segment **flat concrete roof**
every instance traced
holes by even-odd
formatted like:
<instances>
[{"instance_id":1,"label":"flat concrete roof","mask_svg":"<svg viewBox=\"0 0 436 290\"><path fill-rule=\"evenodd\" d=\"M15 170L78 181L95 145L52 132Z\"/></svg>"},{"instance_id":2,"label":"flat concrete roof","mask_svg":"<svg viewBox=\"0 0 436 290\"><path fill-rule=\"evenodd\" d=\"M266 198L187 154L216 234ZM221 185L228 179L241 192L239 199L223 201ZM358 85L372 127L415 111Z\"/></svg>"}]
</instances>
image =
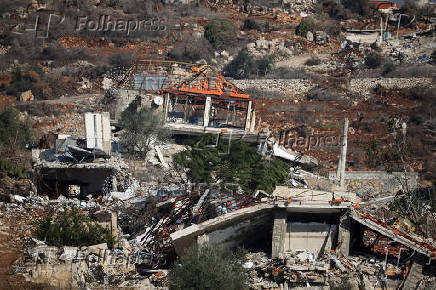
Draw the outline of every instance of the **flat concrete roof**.
<instances>
[{"instance_id":1,"label":"flat concrete roof","mask_svg":"<svg viewBox=\"0 0 436 290\"><path fill-rule=\"evenodd\" d=\"M333 192L327 191L315 190L300 188L296 188L285 186L277 186L272 195L275 197L285 199L290 198L293 200L300 202L311 202L313 206L319 203L321 205L327 203L333 199ZM358 202L358 200L355 193L347 192L334 192L334 199L338 199L342 198L346 201L353 202Z\"/></svg>"}]
</instances>

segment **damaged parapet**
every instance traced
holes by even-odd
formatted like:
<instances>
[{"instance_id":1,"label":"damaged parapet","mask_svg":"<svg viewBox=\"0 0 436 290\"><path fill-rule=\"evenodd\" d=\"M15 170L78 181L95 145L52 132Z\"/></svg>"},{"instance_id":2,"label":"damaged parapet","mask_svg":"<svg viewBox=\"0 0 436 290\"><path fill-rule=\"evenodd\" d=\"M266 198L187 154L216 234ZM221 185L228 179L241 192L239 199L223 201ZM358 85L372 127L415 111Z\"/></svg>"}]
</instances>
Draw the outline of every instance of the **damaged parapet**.
<instances>
[{"instance_id":1,"label":"damaged parapet","mask_svg":"<svg viewBox=\"0 0 436 290\"><path fill-rule=\"evenodd\" d=\"M101 113L85 113L84 117L85 121L86 139L86 145L87 149L100 149L104 152L109 156L111 155L111 133L110 116L108 112Z\"/></svg>"},{"instance_id":2,"label":"damaged parapet","mask_svg":"<svg viewBox=\"0 0 436 290\"><path fill-rule=\"evenodd\" d=\"M419 175L417 172L395 172L389 173L382 171L347 171L344 175L346 189L350 191L360 192L364 195L370 195L381 193L392 193L400 190L405 191L413 190L418 187ZM337 180L337 172L329 172L329 180Z\"/></svg>"}]
</instances>

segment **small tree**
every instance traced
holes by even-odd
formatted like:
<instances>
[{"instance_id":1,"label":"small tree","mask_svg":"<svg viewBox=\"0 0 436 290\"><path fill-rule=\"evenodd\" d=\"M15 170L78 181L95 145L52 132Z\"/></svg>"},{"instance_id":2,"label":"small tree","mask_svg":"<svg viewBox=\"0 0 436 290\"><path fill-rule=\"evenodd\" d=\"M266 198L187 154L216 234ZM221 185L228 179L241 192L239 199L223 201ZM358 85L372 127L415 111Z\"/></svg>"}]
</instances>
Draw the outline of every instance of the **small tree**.
<instances>
[{"instance_id":1,"label":"small tree","mask_svg":"<svg viewBox=\"0 0 436 290\"><path fill-rule=\"evenodd\" d=\"M352 12L358 14L362 16L366 16L368 14L369 10L369 0L342 0L341 2L344 7L348 9Z\"/></svg>"},{"instance_id":2,"label":"small tree","mask_svg":"<svg viewBox=\"0 0 436 290\"><path fill-rule=\"evenodd\" d=\"M433 51L430 57L430 63L434 64L435 66L436 64L436 50L433 50Z\"/></svg>"},{"instance_id":3,"label":"small tree","mask_svg":"<svg viewBox=\"0 0 436 290\"><path fill-rule=\"evenodd\" d=\"M372 52L365 57L364 62L365 66L370 69L374 69L379 67L382 63L382 57L379 53L373 52Z\"/></svg>"},{"instance_id":4,"label":"small tree","mask_svg":"<svg viewBox=\"0 0 436 290\"><path fill-rule=\"evenodd\" d=\"M238 53L237 57L230 62L224 69L225 76L234 77L232 78L241 79L248 78L252 76L264 76L272 69L273 60L271 56L266 56L259 59L255 59L245 48Z\"/></svg>"},{"instance_id":5,"label":"small tree","mask_svg":"<svg viewBox=\"0 0 436 290\"><path fill-rule=\"evenodd\" d=\"M171 290L181 289L218 289L235 290L248 289L247 280L242 264L243 259L241 254L234 254L227 250L227 251L220 247L209 245L205 245L200 247L192 247L187 249L184 255L177 259L173 268L169 271L168 278L168 285Z\"/></svg>"},{"instance_id":6,"label":"small tree","mask_svg":"<svg viewBox=\"0 0 436 290\"><path fill-rule=\"evenodd\" d=\"M173 59L178 61L189 62L194 62L198 61L202 59L206 60L208 62L213 56L211 44L203 37L197 39L191 36L186 38L180 42L176 43L174 48L170 51L168 55L170 59Z\"/></svg>"},{"instance_id":7,"label":"small tree","mask_svg":"<svg viewBox=\"0 0 436 290\"><path fill-rule=\"evenodd\" d=\"M206 24L204 36L211 44L215 49L221 49L228 48L231 44L236 42L238 33L238 28L231 20L227 19L216 19L211 21L207 26Z\"/></svg>"},{"instance_id":8,"label":"small tree","mask_svg":"<svg viewBox=\"0 0 436 290\"><path fill-rule=\"evenodd\" d=\"M296 28L296 32L295 30L296 35L303 36L301 37L306 37L308 31L309 32L315 33L315 31L321 29L314 19L310 17L305 17L305 19L304 17Z\"/></svg>"},{"instance_id":9,"label":"small tree","mask_svg":"<svg viewBox=\"0 0 436 290\"><path fill-rule=\"evenodd\" d=\"M164 127L163 121L160 114L149 108L144 107L138 111L134 111L128 110L124 111L121 117L120 124L124 130L121 137L121 142L126 148L131 155L140 158L145 158L147 153L155 142L164 141L169 136L169 132Z\"/></svg>"},{"instance_id":10,"label":"small tree","mask_svg":"<svg viewBox=\"0 0 436 290\"><path fill-rule=\"evenodd\" d=\"M65 208L63 213L61 214L50 213L47 217L35 222L36 227L36 231L35 233L37 238L44 241L49 245L58 246L77 246L75 247L88 246L106 242L110 248L112 247L114 240L110 230L103 227L95 221L84 215L76 208L69 209Z\"/></svg>"},{"instance_id":11,"label":"small tree","mask_svg":"<svg viewBox=\"0 0 436 290\"><path fill-rule=\"evenodd\" d=\"M255 30L262 31L262 28L259 23L252 19L247 19L249 18L245 19L242 28L242 30Z\"/></svg>"},{"instance_id":12,"label":"small tree","mask_svg":"<svg viewBox=\"0 0 436 290\"><path fill-rule=\"evenodd\" d=\"M30 144L33 140L34 135L32 127L30 121L27 120L23 121L19 119L18 115L18 111L13 108L9 108L0 112L0 143L8 147L10 151L25 149L26 144Z\"/></svg>"}]
</instances>

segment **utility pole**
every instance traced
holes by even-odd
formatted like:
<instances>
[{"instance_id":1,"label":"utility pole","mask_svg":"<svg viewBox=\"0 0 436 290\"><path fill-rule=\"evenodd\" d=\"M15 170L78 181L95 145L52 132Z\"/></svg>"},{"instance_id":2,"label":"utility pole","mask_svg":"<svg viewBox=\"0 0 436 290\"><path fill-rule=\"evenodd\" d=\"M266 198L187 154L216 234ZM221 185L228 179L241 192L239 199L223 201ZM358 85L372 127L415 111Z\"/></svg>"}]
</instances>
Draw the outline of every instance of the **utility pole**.
<instances>
[{"instance_id":1,"label":"utility pole","mask_svg":"<svg viewBox=\"0 0 436 290\"><path fill-rule=\"evenodd\" d=\"M337 178L339 179L341 188L344 187L345 181L345 170L346 164L347 144L347 138L348 132L349 122L348 118L345 118L344 122L343 133L341 141L341 150L337 171Z\"/></svg>"}]
</instances>

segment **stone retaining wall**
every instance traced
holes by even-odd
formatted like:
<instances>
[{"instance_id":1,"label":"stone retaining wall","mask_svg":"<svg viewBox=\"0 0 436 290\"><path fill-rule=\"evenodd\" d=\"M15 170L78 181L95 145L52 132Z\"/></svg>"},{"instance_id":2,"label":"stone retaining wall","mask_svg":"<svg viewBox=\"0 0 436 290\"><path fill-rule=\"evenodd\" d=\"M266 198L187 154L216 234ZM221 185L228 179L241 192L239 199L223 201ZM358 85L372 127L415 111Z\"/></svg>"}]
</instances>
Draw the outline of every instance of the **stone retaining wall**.
<instances>
[{"instance_id":1,"label":"stone retaining wall","mask_svg":"<svg viewBox=\"0 0 436 290\"><path fill-rule=\"evenodd\" d=\"M240 88L244 90L251 88L267 91L283 92L284 94L303 95L307 93L317 85L309 80L303 79L252 79L250 80L234 80L233 83ZM348 87L350 91L360 94L365 95L369 94L373 89L379 85L389 89L398 88L407 88L417 86L434 86L432 78L363 78L361 79L351 79Z\"/></svg>"}]
</instances>

